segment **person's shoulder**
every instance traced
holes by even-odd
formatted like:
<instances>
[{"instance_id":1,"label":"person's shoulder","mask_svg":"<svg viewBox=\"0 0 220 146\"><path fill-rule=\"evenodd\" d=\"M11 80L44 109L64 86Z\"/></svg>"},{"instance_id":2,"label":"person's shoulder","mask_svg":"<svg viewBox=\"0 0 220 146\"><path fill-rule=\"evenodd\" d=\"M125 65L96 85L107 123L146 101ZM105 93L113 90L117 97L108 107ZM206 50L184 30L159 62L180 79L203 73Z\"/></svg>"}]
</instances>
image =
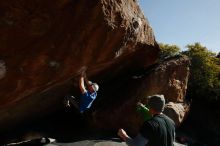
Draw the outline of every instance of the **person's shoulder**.
<instances>
[{"instance_id":1,"label":"person's shoulder","mask_svg":"<svg viewBox=\"0 0 220 146\"><path fill-rule=\"evenodd\" d=\"M167 121L173 124L174 126L175 124L175 123L171 118L164 114L161 114L162 117Z\"/></svg>"},{"instance_id":2,"label":"person's shoulder","mask_svg":"<svg viewBox=\"0 0 220 146\"><path fill-rule=\"evenodd\" d=\"M152 118L146 121L145 121L143 125L146 127L151 127L157 125L157 123L158 123L156 118L154 117L152 117Z\"/></svg>"},{"instance_id":3,"label":"person's shoulder","mask_svg":"<svg viewBox=\"0 0 220 146\"><path fill-rule=\"evenodd\" d=\"M160 115L155 115L154 117L147 121L148 123L149 124L154 125L158 123L160 123L165 120L166 121L170 122L174 121L167 116L163 114L158 114Z\"/></svg>"},{"instance_id":4,"label":"person's shoulder","mask_svg":"<svg viewBox=\"0 0 220 146\"><path fill-rule=\"evenodd\" d=\"M170 117L164 114L161 114L165 119L173 121Z\"/></svg>"}]
</instances>

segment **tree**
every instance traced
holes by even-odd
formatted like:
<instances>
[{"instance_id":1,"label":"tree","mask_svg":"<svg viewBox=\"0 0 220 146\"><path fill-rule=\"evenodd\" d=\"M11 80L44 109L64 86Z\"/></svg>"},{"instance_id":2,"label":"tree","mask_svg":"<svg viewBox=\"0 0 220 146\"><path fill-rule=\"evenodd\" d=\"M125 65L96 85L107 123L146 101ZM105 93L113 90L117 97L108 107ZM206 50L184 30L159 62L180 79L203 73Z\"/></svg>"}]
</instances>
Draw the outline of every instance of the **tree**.
<instances>
[{"instance_id":1,"label":"tree","mask_svg":"<svg viewBox=\"0 0 220 146\"><path fill-rule=\"evenodd\" d=\"M172 45L160 43L159 42L159 46L161 50L160 57L162 59L169 58L167 57L175 56L175 55L179 54L180 50L180 49L181 48L176 45Z\"/></svg>"},{"instance_id":2,"label":"tree","mask_svg":"<svg viewBox=\"0 0 220 146\"><path fill-rule=\"evenodd\" d=\"M185 46L189 49L186 51L182 53L186 55L191 59L190 76L188 86L188 96L195 99L202 99L211 101L216 100L220 100L220 82L218 78L219 72L220 74L220 66L218 65L219 59L220 58L217 58L215 53L213 53L199 43L196 43Z\"/></svg>"}]
</instances>

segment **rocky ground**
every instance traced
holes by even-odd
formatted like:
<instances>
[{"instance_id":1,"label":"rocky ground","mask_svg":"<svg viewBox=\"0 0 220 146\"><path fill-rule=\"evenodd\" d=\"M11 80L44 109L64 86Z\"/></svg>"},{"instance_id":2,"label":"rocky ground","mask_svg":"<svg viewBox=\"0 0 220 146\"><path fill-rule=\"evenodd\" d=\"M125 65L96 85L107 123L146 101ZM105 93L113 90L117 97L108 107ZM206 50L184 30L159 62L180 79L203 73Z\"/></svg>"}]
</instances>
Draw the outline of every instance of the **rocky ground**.
<instances>
[{"instance_id":1,"label":"rocky ground","mask_svg":"<svg viewBox=\"0 0 220 146\"><path fill-rule=\"evenodd\" d=\"M117 129L114 131L105 131L107 132L99 131L92 131L88 130L88 122L85 115L77 114L76 110L72 108L68 109L65 109L56 113L49 115L43 119L39 119L28 124L24 124L20 129L14 129L13 131L9 131L4 133L0 133L1 137L0 141L0 145L13 146L13 145L17 146L30 145L35 145L39 146L42 137L49 137L57 140L54 142L45 145L47 146L57 146L55 145L64 146L102 146L109 145L109 146L113 145L117 146L124 145L117 135ZM198 139L198 134L192 127L186 126L190 124L188 120L182 124L188 124L184 125L177 129L177 141L183 143L187 144L189 146L207 146L207 141L204 141L208 138L203 138L203 142L197 139L196 138L196 134ZM214 135L209 143L212 142L213 146L215 142L213 140L215 136ZM191 116L188 117L191 118Z\"/></svg>"},{"instance_id":2,"label":"rocky ground","mask_svg":"<svg viewBox=\"0 0 220 146\"><path fill-rule=\"evenodd\" d=\"M82 115L78 115L77 120L70 116L76 112L76 111L72 109L67 109L69 110L59 112L51 115L46 118L35 121L31 124L25 125L20 129L16 129L13 131L9 131L8 133L4 133L1 138L6 139L3 141L0 140L0 145L9 146L37 146L41 145L46 146L127 146L117 135L117 131L105 132L104 133L91 131L87 130L87 122L83 119ZM174 146L182 146L181 144L177 144Z\"/></svg>"},{"instance_id":3,"label":"rocky ground","mask_svg":"<svg viewBox=\"0 0 220 146\"><path fill-rule=\"evenodd\" d=\"M118 138L106 139L105 140L101 139L81 140L82 141L70 142L62 143L54 141L54 139L46 138L38 138L40 139L35 139L21 142L13 143L5 145L6 146L36 146L34 145L39 146L39 145L48 146L127 146L125 142L120 142L122 141ZM180 144L175 142L174 145L175 146L185 146L187 145Z\"/></svg>"}]
</instances>

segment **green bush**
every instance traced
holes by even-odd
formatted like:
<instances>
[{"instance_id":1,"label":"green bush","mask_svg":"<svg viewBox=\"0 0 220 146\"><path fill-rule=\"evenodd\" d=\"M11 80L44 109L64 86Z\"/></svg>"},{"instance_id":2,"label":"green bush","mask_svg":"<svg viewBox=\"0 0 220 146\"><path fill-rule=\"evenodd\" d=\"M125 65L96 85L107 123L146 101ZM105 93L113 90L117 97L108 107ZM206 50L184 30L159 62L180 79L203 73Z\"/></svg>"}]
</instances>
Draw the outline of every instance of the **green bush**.
<instances>
[{"instance_id":1,"label":"green bush","mask_svg":"<svg viewBox=\"0 0 220 146\"><path fill-rule=\"evenodd\" d=\"M190 58L191 62L190 71L190 76L188 86L188 96L189 96L194 99L201 99L205 100L212 101L220 100L220 82L218 77L220 72L220 67L219 63L220 59L216 56L216 54L210 51L199 43L195 43L193 44L187 45L188 50L181 53L186 55Z\"/></svg>"},{"instance_id":2,"label":"green bush","mask_svg":"<svg viewBox=\"0 0 220 146\"><path fill-rule=\"evenodd\" d=\"M174 56L178 54L179 54L180 50L180 49L181 48L176 45L171 45L167 44L159 43L159 46L161 50L160 54L160 58L163 59Z\"/></svg>"}]
</instances>

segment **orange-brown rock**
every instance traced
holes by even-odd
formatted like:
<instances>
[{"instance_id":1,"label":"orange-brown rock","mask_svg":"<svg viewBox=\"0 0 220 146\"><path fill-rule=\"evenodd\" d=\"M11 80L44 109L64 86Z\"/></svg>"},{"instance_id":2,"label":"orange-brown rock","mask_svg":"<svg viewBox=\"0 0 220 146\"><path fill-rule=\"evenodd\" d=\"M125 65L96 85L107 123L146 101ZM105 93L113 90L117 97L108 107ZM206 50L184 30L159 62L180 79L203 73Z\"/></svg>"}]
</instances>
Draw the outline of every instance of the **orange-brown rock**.
<instances>
[{"instance_id":1,"label":"orange-brown rock","mask_svg":"<svg viewBox=\"0 0 220 146\"><path fill-rule=\"evenodd\" d=\"M78 90L76 83L71 81L77 81L81 68L87 68L87 76L97 81L101 86L101 96L102 90L106 90L108 82L142 68L146 68L156 62L159 50L154 37L152 29L149 25L136 2L132 0L120 0L116 1L110 0L33 0L8 0L0 2L0 100L0 129L12 127L25 120L32 120L57 110L62 107L62 100L63 96L72 90ZM121 86L127 89L125 84L120 84L114 87ZM100 100L105 97L100 96Z\"/></svg>"},{"instance_id":2,"label":"orange-brown rock","mask_svg":"<svg viewBox=\"0 0 220 146\"><path fill-rule=\"evenodd\" d=\"M187 85L189 60L184 57L179 57L159 62L159 49L154 37L152 29L134 0L119 0L115 1L111 0L31 0L0 1L0 114L0 130L9 129L20 123L32 121L38 118L44 117L48 114L58 111L63 108L62 102L65 95L71 92L75 95L79 95L78 82L79 76L82 70L87 69L87 77L99 83L100 89L98 96L93 105L89 113L92 129L111 130L124 127L135 133L142 122L135 110L137 101L141 100L148 95L157 94L164 94L167 102L183 103ZM168 112L179 125L185 115L184 110L177 112Z\"/></svg>"},{"instance_id":3,"label":"orange-brown rock","mask_svg":"<svg viewBox=\"0 0 220 146\"><path fill-rule=\"evenodd\" d=\"M173 119L178 126L183 120L188 111L189 106L185 106L184 99L186 91L189 72L189 65L190 63L188 58L184 56L180 56L166 60L146 69L140 70L130 74L125 74L119 77L114 81L110 84L115 86L113 87L105 87L105 91L103 95L106 99L96 105L97 109L93 113L94 126L98 128L103 129L126 128L129 132L136 133L140 127L143 120L142 121L136 111L136 103L139 101L145 102L145 97L156 94L163 94L165 97L167 105L166 105L164 113ZM171 100L173 103L171 108L170 104Z\"/></svg>"},{"instance_id":4,"label":"orange-brown rock","mask_svg":"<svg viewBox=\"0 0 220 146\"><path fill-rule=\"evenodd\" d=\"M170 102L166 104L165 108L163 113L170 117L175 123L178 127L179 126L188 114L189 112L189 105L188 105L185 103L178 103Z\"/></svg>"},{"instance_id":5,"label":"orange-brown rock","mask_svg":"<svg viewBox=\"0 0 220 146\"><path fill-rule=\"evenodd\" d=\"M145 90L145 93L149 95L156 94L162 94L166 97L166 101L169 102L183 102L186 92L188 79L189 73L189 63L190 65L189 59L185 56L181 56L183 57L177 57L172 59L172 58L168 61L161 62L158 67L154 70L152 72L146 80L145 83L148 88L149 89Z\"/></svg>"}]
</instances>

